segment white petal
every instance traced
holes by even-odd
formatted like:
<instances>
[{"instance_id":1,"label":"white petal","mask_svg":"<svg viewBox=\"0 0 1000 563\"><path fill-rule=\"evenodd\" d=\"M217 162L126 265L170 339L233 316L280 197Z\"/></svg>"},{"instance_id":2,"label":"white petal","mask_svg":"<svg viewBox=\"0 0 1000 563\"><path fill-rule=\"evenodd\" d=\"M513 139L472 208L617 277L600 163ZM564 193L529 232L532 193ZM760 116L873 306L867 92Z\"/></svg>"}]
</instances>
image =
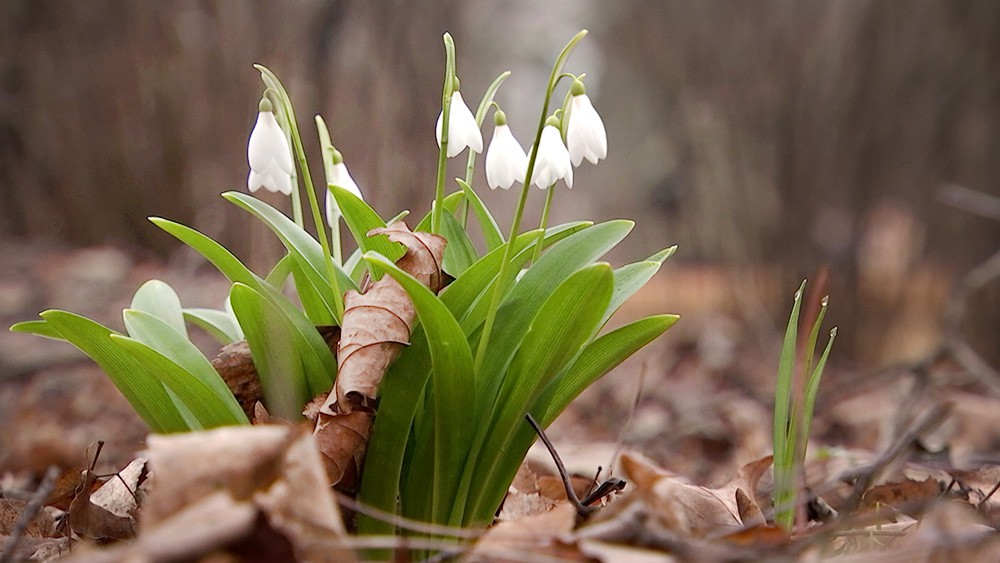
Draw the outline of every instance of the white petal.
<instances>
[{"instance_id":1,"label":"white petal","mask_svg":"<svg viewBox=\"0 0 1000 563\"><path fill-rule=\"evenodd\" d=\"M558 128L548 124L543 130L539 144L538 152L532 177L532 182L541 189L545 189L552 185L560 179L564 180L568 187L572 187L572 165L568 151L563 143Z\"/></svg>"},{"instance_id":2,"label":"white petal","mask_svg":"<svg viewBox=\"0 0 1000 563\"><path fill-rule=\"evenodd\" d=\"M464 101L460 92L456 91L452 95L449 123L449 143L447 157L451 158L459 154L468 147L480 154L483 149L483 142L481 132L473 114ZM436 136L439 148L441 143L443 116L443 111L438 117L436 124Z\"/></svg>"},{"instance_id":3,"label":"white petal","mask_svg":"<svg viewBox=\"0 0 1000 563\"><path fill-rule=\"evenodd\" d=\"M287 195L291 193L291 175L293 168L290 150L286 139L273 114L269 112L260 112L248 143L247 154L251 172L248 178L248 190L255 191L262 187L273 192L281 192Z\"/></svg>"},{"instance_id":4,"label":"white petal","mask_svg":"<svg viewBox=\"0 0 1000 563\"><path fill-rule=\"evenodd\" d=\"M358 186L349 172L346 166L343 162L341 162L333 165L332 183L349 191L361 199L364 199L362 194Z\"/></svg>"},{"instance_id":5,"label":"white petal","mask_svg":"<svg viewBox=\"0 0 1000 563\"><path fill-rule=\"evenodd\" d=\"M602 120L587 95L572 96L567 133L567 145L574 166L580 165L585 157L591 163L596 164L607 155L607 136L605 127Z\"/></svg>"},{"instance_id":6,"label":"white petal","mask_svg":"<svg viewBox=\"0 0 1000 563\"><path fill-rule=\"evenodd\" d=\"M488 185L493 189L500 188L509 189L515 181L523 183L526 170L527 158L523 148L510 131L508 125L500 125L495 127L493 136L486 157L485 167Z\"/></svg>"}]
</instances>

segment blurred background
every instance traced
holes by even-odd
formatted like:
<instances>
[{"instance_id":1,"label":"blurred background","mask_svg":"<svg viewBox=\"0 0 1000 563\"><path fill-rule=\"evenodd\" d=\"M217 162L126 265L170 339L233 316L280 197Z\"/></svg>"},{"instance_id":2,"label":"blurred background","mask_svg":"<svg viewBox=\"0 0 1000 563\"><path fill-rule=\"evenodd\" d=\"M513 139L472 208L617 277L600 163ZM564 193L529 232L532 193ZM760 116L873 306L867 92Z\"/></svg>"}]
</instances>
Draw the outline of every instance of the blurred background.
<instances>
[{"instance_id":1,"label":"blurred background","mask_svg":"<svg viewBox=\"0 0 1000 563\"><path fill-rule=\"evenodd\" d=\"M385 218L404 208L422 216L432 198L437 149L432 128L439 109L443 61L442 32L455 35L464 98L473 105L497 73L514 71L497 96L522 144L530 144L550 66L561 47L581 27L592 32L568 61L567 71L586 74L589 93L608 127L610 153L605 163L578 168L572 192L560 187L553 220L633 218L636 231L610 258L618 263L640 259L672 243L681 247L633 309L677 312L689 318L688 327L708 326L721 315L769 336L782 327L797 283L828 267L832 323L841 325L835 360L869 367L923 358L940 340L947 302L958 280L1000 248L1000 222L958 207L988 208L974 193L1000 196L1000 3L954 0L824 2L792 0L747 2L671 0L466 2L161 0L157 2L6 0L0 3L0 233L5 257L0 264L0 315L6 323L30 317L43 308L75 306L43 290L45 280L70 278L82 269L93 279L146 262L172 264L191 276L211 269L145 220L155 214L191 225L219 240L260 269L279 256L278 242L217 194L245 188L247 140L262 87L252 63L266 64L283 80L293 99L307 145L315 135L311 117L321 113L367 199ZM961 328L973 349L995 365L1000 358L1000 287L994 282L969 294ZM509 224L516 193L484 193L502 224ZM37 266L32 255L77 260L64 267ZM527 221L536 221L543 195L533 189ZM101 301L100 292L78 298L85 308ZM451 177L461 174L462 158L451 163ZM267 194L269 203L288 207L282 198Z\"/></svg>"}]
</instances>

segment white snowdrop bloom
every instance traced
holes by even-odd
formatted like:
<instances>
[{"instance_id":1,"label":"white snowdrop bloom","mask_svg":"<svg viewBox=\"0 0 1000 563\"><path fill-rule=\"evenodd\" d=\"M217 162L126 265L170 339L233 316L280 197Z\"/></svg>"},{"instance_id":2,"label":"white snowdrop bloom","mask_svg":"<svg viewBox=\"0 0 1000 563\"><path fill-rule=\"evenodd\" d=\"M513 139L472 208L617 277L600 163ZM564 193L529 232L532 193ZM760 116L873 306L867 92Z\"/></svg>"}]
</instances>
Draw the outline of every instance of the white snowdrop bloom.
<instances>
[{"instance_id":1,"label":"white snowdrop bloom","mask_svg":"<svg viewBox=\"0 0 1000 563\"><path fill-rule=\"evenodd\" d=\"M284 133L272 112L271 102L265 98L260 101L258 118L249 138L247 153L250 170L247 182L249 192L255 192L262 187L271 192L279 192L290 196L292 189L291 175L294 170L290 147Z\"/></svg>"},{"instance_id":2,"label":"white snowdrop bloom","mask_svg":"<svg viewBox=\"0 0 1000 563\"><path fill-rule=\"evenodd\" d=\"M576 79L571 89L571 98L568 112L567 137L567 146L574 166L579 166L584 158L594 164L607 157L607 136L604 124L585 92L582 82Z\"/></svg>"},{"instance_id":3,"label":"white snowdrop bloom","mask_svg":"<svg viewBox=\"0 0 1000 563\"><path fill-rule=\"evenodd\" d=\"M467 147L478 153L483 153L483 139L474 115L465 103L460 92L456 90L451 95L447 157L451 158L458 155ZM436 121L436 134L438 146L441 146L443 115L443 110Z\"/></svg>"},{"instance_id":4,"label":"white snowdrop bloom","mask_svg":"<svg viewBox=\"0 0 1000 563\"><path fill-rule=\"evenodd\" d=\"M334 150L333 165L331 172L331 177L327 180L332 184L341 187L345 189L363 200L364 199L360 190L343 161L343 157L339 151ZM327 189L326 200L326 214L328 225L332 227L336 226L341 214L339 207L331 191Z\"/></svg>"},{"instance_id":5,"label":"white snowdrop bloom","mask_svg":"<svg viewBox=\"0 0 1000 563\"><path fill-rule=\"evenodd\" d=\"M523 148L513 135L506 123L505 113L497 109L494 117L495 125L493 136L486 155L485 168L488 185L493 189L501 188L509 189L515 181L523 183L525 178L527 163L527 157Z\"/></svg>"},{"instance_id":6,"label":"white snowdrop bloom","mask_svg":"<svg viewBox=\"0 0 1000 563\"><path fill-rule=\"evenodd\" d=\"M532 183L544 190L561 179L566 183L567 187L572 188L573 178L573 169L569 153L562 141L557 118L550 117L543 129L539 143L534 169L532 175Z\"/></svg>"}]
</instances>

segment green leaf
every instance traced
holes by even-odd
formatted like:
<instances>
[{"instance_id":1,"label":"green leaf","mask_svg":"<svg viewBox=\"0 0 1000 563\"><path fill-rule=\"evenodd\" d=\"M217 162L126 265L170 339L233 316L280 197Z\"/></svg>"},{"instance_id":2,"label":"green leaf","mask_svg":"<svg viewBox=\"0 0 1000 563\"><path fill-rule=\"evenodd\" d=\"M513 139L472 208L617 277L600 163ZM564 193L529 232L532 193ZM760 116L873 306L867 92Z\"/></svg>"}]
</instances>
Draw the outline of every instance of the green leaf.
<instances>
[{"instance_id":1,"label":"green leaf","mask_svg":"<svg viewBox=\"0 0 1000 563\"><path fill-rule=\"evenodd\" d=\"M481 522L494 513L510 483L500 481L497 477L520 465L525 452L510 450L510 444L522 425L525 413L549 384L569 363L592 337L611 297L614 281L613 271L609 265L601 263L586 267L573 274L556 288L537 311L510 365L497 398L495 411L488 423L489 430L483 446L477 453L478 458L470 494L473 510L471 522Z\"/></svg>"},{"instance_id":2,"label":"green leaf","mask_svg":"<svg viewBox=\"0 0 1000 563\"><path fill-rule=\"evenodd\" d=\"M615 285L611 300L601 323L603 326L617 310L633 295L651 279L660 268L664 261L676 251L677 246L672 246L655 254L644 261L623 266L615 271Z\"/></svg>"},{"instance_id":3,"label":"green leaf","mask_svg":"<svg viewBox=\"0 0 1000 563\"><path fill-rule=\"evenodd\" d=\"M197 251L212 263L224 275L232 282L243 283L255 287L262 283L260 279L231 253L224 247L209 237L187 226L157 217L152 217L148 219L154 224Z\"/></svg>"},{"instance_id":4,"label":"green leaf","mask_svg":"<svg viewBox=\"0 0 1000 563\"><path fill-rule=\"evenodd\" d=\"M302 275L306 277L311 285L315 295L322 301L325 311L319 311L315 308L308 312L308 316L321 324L328 324L327 319L337 319L337 307L332 300L343 298L343 293L350 289L358 289L352 279L339 266L331 264L341 293L335 296L327 275L327 260L320 244L308 233L283 214L269 205L246 194L235 192L225 192L223 197L252 214L265 223L279 238L292 256ZM303 304L316 305L315 301ZM303 293L309 293L309 289L303 289ZM293 267L292 273L297 273ZM303 280L297 279L297 283Z\"/></svg>"},{"instance_id":5,"label":"green leaf","mask_svg":"<svg viewBox=\"0 0 1000 563\"><path fill-rule=\"evenodd\" d=\"M31 321L24 321L16 323L10 327L9 331L36 335L57 340L66 341L58 331L53 328L51 324L44 320L33 320Z\"/></svg>"},{"instance_id":6,"label":"green leaf","mask_svg":"<svg viewBox=\"0 0 1000 563\"><path fill-rule=\"evenodd\" d=\"M658 315L641 319L605 334L586 345L581 353L567 370L552 382L546 392L535 404L532 411L543 426L547 426L584 390L623 361L658 337L675 324L679 317L675 315ZM528 429L529 438L533 440L535 434Z\"/></svg>"},{"instance_id":7,"label":"green leaf","mask_svg":"<svg viewBox=\"0 0 1000 563\"><path fill-rule=\"evenodd\" d=\"M151 373L173 392L194 415L204 428L211 428L228 425L247 424L247 419L241 410L238 416L230 410L228 402L214 391L211 386L149 346L137 340L122 335L112 334L109 339L123 351L132 356L142 364L143 368Z\"/></svg>"},{"instance_id":8,"label":"green leaf","mask_svg":"<svg viewBox=\"0 0 1000 563\"><path fill-rule=\"evenodd\" d=\"M301 417L302 405L311 398L302 363L296 353L297 346L293 339L293 329L285 317L263 296L246 285L234 284L231 290L230 298L240 324L244 331L263 390L268 410L279 418L294 421Z\"/></svg>"},{"instance_id":9,"label":"green leaf","mask_svg":"<svg viewBox=\"0 0 1000 563\"><path fill-rule=\"evenodd\" d=\"M161 320L187 338L187 331L184 319L180 300L172 288L164 282L155 279L148 281L139 287L133 297L130 308L148 313Z\"/></svg>"},{"instance_id":10,"label":"green leaf","mask_svg":"<svg viewBox=\"0 0 1000 563\"><path fill-rule=\"evenodd\" d=\"M631 221L617 220L597 224L573 234L552 246L521 278L504 298L499 309L490 344L485 353L482 373L476 373L476 413L491 412L510 360L521 345L530 323L541 305L563 281L582 268L600 257L627 236L633 225Z\"/></svg>"},{"instance_id":11,"label":"green leaf","mask_svg":"<svg viewBox=\"0 0 1000 563\"><path fill-rule=\"evenodd\" d=\"M161 378L164 384L180 397L202 423L209 427L205 420L226 421L220 424L248 423L246 416L224 381L208 360L186 336L164 321L145 311L126 309L123 313L125 324L129 334L136 342L143 344L174 365L182 372L198 380L202 389L214 395L215 399L203 399L210 402L216 408L223 408L228 412L208 414L199 412L189 400L182 395L170 381ZM142 359L151 357L137 347L126 344L126 349L139 352ZM177 373L175 369L166 377L175 377Z\"/></svg>"},{"instance_id":12,"label":"green leaf","mask_svg":"<svg viewBox=\"0 0 1000 563\"><path fill-rule=\"evenodd\" d=\"M775 519L782 527L789 529L793 523L795 510L794 502L795 488L793 471L794 457L794 443L792 437L797 435L797 426L791 416L792 397L791 388L794 375L796 346L800 309L806 282L803 281L794 297L794 302L787 326L781 351L775 394L774 416L773 420L774 490L773 498L776 509Z\"/></svg>"},{"instance_id":13,"label":"green leaf","mask_svg":"<svg viewBox=\"0 0 1000 563\"><path fill-rule=\"evenodd\" d=\"M400 243L392 242L383 236L369 236L368 232L377 228L383 228L388 225L382 219L365 201L349 191L338 186L328 185L328 186L343 214L344 220L362 253L374 251L395 260L399 259L405 252L405 246Z\"/></svg>"},{"instance_id":14,"label":"green leaf","mask_svg":"<svg viewBox=\"0 0 1000 563\"><path fill-rule=\"evenodd\" d=\"M403 476L404 456L417 408L423 405L423 391L430 377L431 369L430 347L422 325L418 325L411 334L411 342L389 369L384 377L380 387L379 412L375 419L365 458L365 466L361 481L358 501L367 506L397 515L397 500L400 496L400 483ZM358 534L363 535L393 535L395 527L394 523L379 519L358 515ZM429 487L433 480L433 474L415 475ZM408 474L416 471L412 463L406 465Z\"/></svg>"},{"instance_id":15,"label":"green leaf","mask_svg":"<svg viewBox=\"0 0 1000 563\"><path fill-rule=\"evenodd\" d=\"M226 311L204 308L184 308L183 315L185 320L203 329L224 346L238 341L244 338L242 331L232 315Z\"/></svg>"},{"instance_id":16,"label":"green leaf","mask_svg":"<svg viewBox=\"0 0 1000 563\"><path fill-rule=\"evenodd\" d=\"M464 194L460 191L456 191L444 197L442 201L442 210L448 213L455 213L459 203L464 199ZM426 232L431 232L432 212L428 212L416 226L412 230L415 232L419 231Z\"/></svg>"},{"instance_id":17,"label":"green leaf","mask_svg":"<svg viewBox=\"0 0 1000 563\"><path fill-rule=\"evenodd\" d=\"M488 249L492 251L498 247L503 245L505 241L501 230L490 212L484 203L475 191L464 180L456 179L457 183L462 189L466 200L469 201L476 216L480 224Z\"/></svg>"},{"instance_id":18,"label":"green leaf","mask_svg":"<svg viewBox=\"0 0 1000 563\"><path fill-rule=\"evenodd\" d=\"M440 297L456 318L464 320L471 307L485 295L498 274L504 255L505 249L501 247L491 251L481 258L441 292ZM577 222L546 229L544 245L548 246L572 234L593 225L588 222ZM515 241L515 265L524 264L531 254L524 255L521 262L522 251L535 243L540 231L536 229L520 234ZM483 322L481 316L477 322Z\"/></svg>"},{"instance_id":19,"label":"green leaf","mask_svg":"<svg viewBox=\"0 0 1000 563\"><path fill-rule=\"evenodd\" d=\"M432 510L434 521L445 522L455 502L455 495L474 430L472 413L469 407L469 398L473 396L473 357L464 333L456 320L437 296L428 288L383 256L373 253L365 253L365 260L378 265L404 288L413 302L417 315L429 341L432 367L431 385L434 420L434 480L427 485L434 487Z\"/></svg>"},{"instance_id":20,"label":"green leaf","mask_svg":"<svg viewBox=\"0 0 1000 563\"><path fill-rule=\"evenodd\" d=\"M48 310L40 315L53 330L86 354L101 367L139 415L154 433L163 433L187 431L191 428L160 381L149 373L140 361L123 351L111 341L111 335L117 333L87 318L66 311Z\"/></svg>"},{"instance_id":21,"label":"green leaf","mask_svg":"<svg viewBox=\"0 0 1000 563\"><path fill-rule=\"evenodd\" d=\"M442 218L442 234L448 242L445 248L442 267L446 273L456 278L468 269L479 257L472 243L464 229L451 213L443 213Z\"/></svg>"},{"instance_id":22,"label":"green leaf","mask_svg":"<svg viewBox=\"0 0 1000 563\"><path fill-rule=\"evenodd\" d=\"M291 273L294 262L294 258L290 253L286 253L274 266L265 278L266 283L278 289L282 289Z\"/></svg>"}]
</instances>

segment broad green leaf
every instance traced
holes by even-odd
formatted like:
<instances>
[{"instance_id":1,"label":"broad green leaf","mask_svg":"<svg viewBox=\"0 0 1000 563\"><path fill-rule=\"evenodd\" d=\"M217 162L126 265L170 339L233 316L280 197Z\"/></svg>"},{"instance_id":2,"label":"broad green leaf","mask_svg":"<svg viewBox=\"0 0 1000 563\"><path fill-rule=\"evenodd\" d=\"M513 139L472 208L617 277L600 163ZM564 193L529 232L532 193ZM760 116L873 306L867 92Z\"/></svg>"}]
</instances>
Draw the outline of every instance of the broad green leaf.
<instances>
[{"instance_id":1,"label":"broad green leaf","mask_svg":"<svg viewBox=\"0 0 1000 563\"><path fill-rule=\"evenodd\" d=\"M599 258L627 236L634 223L623 219L597 224L573 234L552 246L524 275L511 289L502 302L497 315L492 337L484 357L482 373L476 373L476 413L491 412L510 360L520 347L530 323L541 305L569 276Z\"/></svg>"},{"instance_id":2,"label":"broad green leaf","mask_svg":"<svg viewBox=\"0 0 1000 563\"><path fill-rule=\"evenodd\" d=\"M358 500L365 505L393 514L397 513L397 500L400 496L400 482L404 475L404 456L414 419L418 409L423 403L423 391L431 374L431 361L429 345L422 325L418 325L411 334L411 343L389 369L384 377L380 387L379 410L375 420L365 457L365 469L362 476ZM392 522L358 515L358 533L362 535L392 535L395 527ZM424 481L427 488L433 485L433 473L415 476ZM411 475L415 470L411 462L405 466Z\"/></svg>"},{"instance_id":3,"label":"broad green leaf","mask_svg":"<svg viewBox=\"0 0 1000 563\"><path fill-rule=\"evenodd\" d=\"M209 361L187 337L162 320L145 311L127 309L122 313L130 338L149 347L174 365L183 372L198 380L202 387L215 396L213 405L225 407L231 420L241 423L248 423L246 416L224 381ZM197 411L192 403L179 392L177 388L166 380L162 380L172 391L182 398L202 423L209 427L205 421L206 415ZM212 420L223 420L223 413L212 415ZM126 345L131 351L138 348ZM141 357L148 357L147 353Z\"/></svg>"},{"instance_id":4,"label":"broad green leaf","mask_svg":"<svg viewBox=\"0 0 1000 563\"><path fill-rule=\"evenodd\" d=\"M292 265L294 264L294 258L290 253L286 253L275 265L267 275L265 281L272 286L281 290L284 286L288 278L291 274Z\"/></svg>"},{"instance_id":5,"label":"broad green leaf","mask_svg":"<svg viewBox=\"0 0 1000 563\"><path fill-rule=\"evenodd\" d=\"M677 247L672 246L655 254L644 261L623 266L615 271L615 285L611 301L600 324L604 325L621 306L626 301L647 283L659 269L665 260L675 252Z\"/></svg>"},{"instance_id":6,"label":"broad green leaf","mask_svg":"<svg viewBox=\"0 0 1000 563\"><path fill-rule=\"evenodd\" d=\"M453 491L457 488L473 433L473 418L468 399L473 396L473 357L464 333L458 323L438 297L428 288L383 256L366 252L365 260L378 265L404 288L413 302L415 310L429 342L432 367L431 385L434 420L434 491L432 513L436 522L445 522L456 499Z\"/></svg>"},{"instance_id":7,"label":"broad green leaf","mask_svg":"<svg viewBox=\"0 0 1000 563\"><path fill-rule=\"evenodd\" d=\"M302 405L312 397L302 363L296 353L297 347L293 339L293 329L287 319L263 296L246 285L234 284L231 290L230 298L252 354L253 361L261 382L268 410L276 416L288 420L297 420L301 417Z\"/></svg>"},{"instance_id":8,"label":"broad green leaf","mask_svg":"<svg viewBox=\"0 0 1000 563\"><path fill-rule=\"evenodd\" d=\"M442 234L448 242L445 248L442 267L446 273L456 278L466 271L479 257L471 241L462 226L451 213L443 213L442 218Z\"/></svg>"},{"instance_id":9,"label":"broad green leaf","mask_svg":"<svg viewBox=\"0 0 1000 563\"><path fill-rule=\"evenodd\" d=\"M483 447L476 453L478 457L470 495L473 511L471 522L480 522L494 513L510 483L500 482L497 477L520 465L524 452L510 450L509 446L523 423L524 415L552 380L568 365L594 333L611 297L614 281L613 271L608 264L598 263L584 268L571 275L553 291L536 312L504 378L497 400L496 411L488 423L489 429Z\"/></svg>"},{"instance_id":10,"label":"broad green leaf","mask_svg":"<svg viewBox=\"0 0 1000 563\"><path fill-rule=\"evenodd\" d=\"M324 314L314 309L308 315L320 324L327 324L326 319L336 319L334 299L342 299L343 293L350 289L358 289L352 280L338 265L330 263L337 278L340 294L334 295L327 273L328 263L320 244L308 233L279 211L269 205L246 194L235 192L226 192L223 197L252 214L265 223L279 238L292 256L299 268L301 274L307 277L315 292L315 296L322 300L326 310Z\"/></svg>"},{"instance_id":11,"label":"broad green leaf","mask_svg":"<svg viewBox=\"0 0 1000 563\"><path fill-rule=\"evenodd\" d=\"M475 214L480 224L488 249L493 250L502 245L505 241L501 230L485 204L478 195L465 181L458 179L457 182L462 189L466 200L470 203Z\"/></svg>"},{"instance_id":12,"label":"broad green leaf","mask_svg":"<svg viewBox=\"0 0 1000 563\"><path fill-rule=\"evenodd\" d=\"M165 433L187 431L190 427L160 381L148 372L140 361L123 351L111 341L111 335L117 333L87 318L66 311L50 310L40 314L52 329L93 359L105 372L152 431L158 433Z\"/></svg>"},{"instance_id":13,"label":"broad green leaf","mask_svg":"<svg viewBox=\"0 0 1000 563\"><path fill-rule=\"evenodd\" d=\"M314 325L330 325L339 324L334 312L330 308L334 297L332 293L332 287L323 280L309 275L302 267L299 261L294 261L291 268L293 278L298 298L306 315ZM314 285L314 281L321 283L326 287L322 289Z\"/></svg>"},{"instance_id":14,"label":"broad green leaf","mask_svg":"<svg viewBox=\"0 0 1000 563\"><path fill-rule=\"evenodd\" d=\"M810 433L813 414L820 381L837 333L837 329L835 326L830 332L829 340L818 362L807 383L805 394L802 421L802 426L800 430L799 438L801 446L800 458L796 461L801 464L804 462L808 440Z\"/></svg>"},{"instance_id":15,"label":"broad green leaf","mask_svg":"<svg viewBox=\"0 0 1000 563\"><path fill-rule=\"evenodd\" d=\"M65 339L51 324L44 320L33 320L31 321L24 321L16 323L10 327L9 331L36 335L65 342Z\"/></svg>"},{"instance_id":16,"label":"broad green leaf","mask_svg":"<svg viewBox=\"0 0 1000 563\"><path fill-rule=\"evenodd\" d=\"M169 285L162 281L154 279L146 282L137 290L132 299L130 308L146 312L163 321L187 338L187 331L183 316L181 303L177 295Z\"/></svg>"},{"instance_id":17,"label":"broad green leaf","mask_svg":"<svg viewBox=\"0 0 1000 563\"><path fill-rule=\"evenodd\" d=\"M202 380L149 346L135 339L113 333L109 339L123 351L132 356L150 373L158 379L178 397L190 410L205 428L249 423L240 409L239 416L232 412L227 401Z\"/></svg>"},{"instance_id":18,"label":"broad green leaf","mask_svg":"<svg viewBox=\"0 0 1000 563\"><path fill-rule=\"evenodd\" d=\"M567 370L551 383L546 391L535 404L532 411L543 426L547 426L584 390L623 361L658 337L675 324L679 317L675 315L657 315L638 320L605 334L586 345L581 353ZM534 433L529 430L529 433L533 440Z\"/></svg>"},{"instance_id":19,"label":"broad green leaf","mask_svg":"<svg viewBox=\"0 0 1000 563\"><path fill-rule=\"evenodd\" d=\"M212 263L224 275L232 282L240 282L254 287L262 283L260 279L231 253L224 247L206 235L187 226L157 217L152 217L148 219L154 224L197 251Z\"/></svg>"},{"instance_id":20,"label":"broad green leaf","mask_svg":"<svg viewBox=\"0 0 1000 563\"><path fill-rule=\"evenodd\" d=\"M457 209L459 204L464 198L464 194L460 191L456 191L444 197L442 201L442 207L445 212L454 214ZM431 228L432 212L428 212L412 230L415 232L419 231L426 232L430 232Z\"/></svg>"},{"instance_id":21,"label":"broad green leaf","mask_svg":"<svg viewBox=\"0 0 1000 563\"><path fill-rule=\"evenodd\" d=\"M184 308L183 313L185 320L201 328L223 345L227 345L243 339L243 333L235 319L226 311L204 308Z\"/></svg>"},{"instance_id":22,"label":"broad green leaf","mask_svg":"<svg viewBox=\"0 0 1000 563\"><path fill-rule=\"evenodd\" d=\"M457 319L463 319L471 308L486 292L498 273L504 256L504 248L496 248L481 258L441 292L440 297ZM548 246L572 234L593 225L588 222L577 222L546 229L544 245ZM520 234L515 241L516 265L524 263L519 261L522 251L535 243L540 231L536 229ZM528 260L529 254L524 257L524 261Z\"/></svg>"},{"instance_id":23,"label":"broad green leaf","mask_svg":"<svg viewBox=\"0 0 1000 563\"><path fill-rule=\"evenodd\" d=\"M368 233L373 229L386 227L387 223L362 199L349 191L338 186L328 185L328 188L333 195L343 214L344 220L362 253L374 251L395 260L399 259L405 252L405 247L400 243L392 242L383 236L369 236Z\"/></svg>"},{"instance_id":24,"label":"broad green leaf","mask_svg":"<svg viewBox=\"0 0 1000 563\"><path fill-rule=\"evenodd\" d=\"M662 334L679 319L674 315L660 315L639 320L608 333L589 343L571 365L552 382L530 410L543 427L547 427L582 391L640 349ZM526 425L520 425L510 448L512 452L527 451L537 437L534 431ZM497 482L507 483L513 481L517 468L511 465L506 467L504 472L496 478Z\"/></svg>"}]
</instances>

